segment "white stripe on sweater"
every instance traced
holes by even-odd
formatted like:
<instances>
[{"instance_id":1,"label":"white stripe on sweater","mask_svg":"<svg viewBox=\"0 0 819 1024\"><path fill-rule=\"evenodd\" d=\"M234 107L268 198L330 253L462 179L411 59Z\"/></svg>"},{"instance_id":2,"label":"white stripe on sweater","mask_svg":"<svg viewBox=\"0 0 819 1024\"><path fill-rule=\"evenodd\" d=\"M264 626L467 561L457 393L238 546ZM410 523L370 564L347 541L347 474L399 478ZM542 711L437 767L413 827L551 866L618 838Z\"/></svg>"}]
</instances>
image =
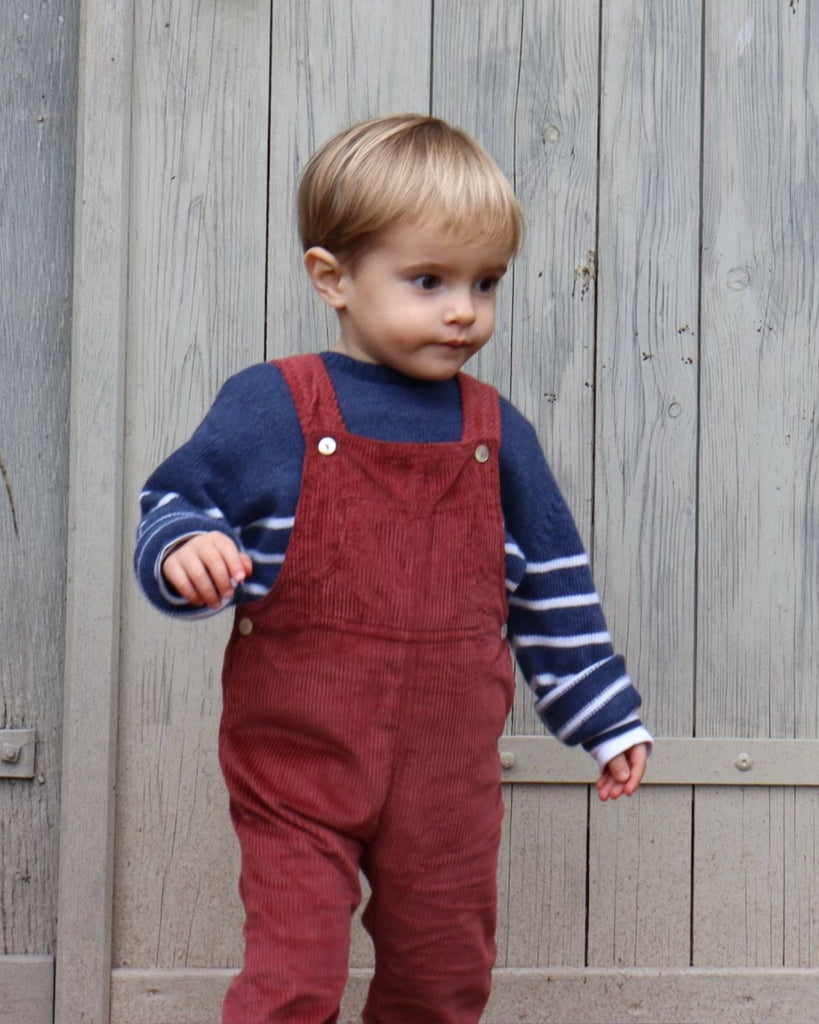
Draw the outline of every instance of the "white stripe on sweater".
<instances>
[{"instance_id":1,"label":"white stripe on sweater","mask_svg":"<svg viewBox=\"0 0 819 1024\"><path fill-rule=\"evenodd\" d=\"M534 611L545 611L557 609L589 606L599 604L599 595L595 592L578 594L559 597L529 600L516 597L509 598L509 604L518 607Z\"/></svg>"},{"instance_id":2,"label":"white stripe on sweater","mask_svg":"<svg viewBox=\"0 0 819 1024\"><path fill-rule=\"evenodd\" d=\"M514 643L518 647L540 647L566 649L576 648L586 646L612 643L609 631L595 633L566 636L522 635L516 637Z\"/></svg>"},{"instance_id":3,"label":"white stripe on sweater","mask_svg":"<svg viewBox=\"0 0 819 1024\"><path fill-rule=\"evenodd\" d=\"M608 703L619 693L628 688L632 684L630 679L627 675L622 677L608 687L580 711L555 734L559 740L566 742L567 738L598 711L601 707Z\"/></svg>"},{"instance_id":4,"label":"white stripe on sweater","mask_svg":"<svg viewBox=\"0 0 819 1024\"><path fill-rule=\"evenodd\" d=\"M559 680L559 685L553 688L536 702L536 710L541 713L558 699L612 659L608 657L595 663L583 671L575 675L564 677Z\"/></svg>"},{"instance_id":5,"label":"white stripe on sweater","mask_svg":"<svg viewBox=\"0 0 819 1024\"><path fill-rule=\"evenodd\" d=\"M546 573L571 568L588 565L589 561L587 554L583 553L577 555L558 558L543 562L527 563L527 572L532 573Z\"/></svg>"},{"instance_id":6,"label":"white stripe on sweater","mask_svg":"<svg viewBox=\"0 0 819 1024\"><path fill-rule=\"evenodd\" d=\"M266 517L252 522L243 527L243 531L253 528L263 528L273 530L282 530L291 529L294 525L294 516L289 517Z\"/></svg>"}]
</instances>

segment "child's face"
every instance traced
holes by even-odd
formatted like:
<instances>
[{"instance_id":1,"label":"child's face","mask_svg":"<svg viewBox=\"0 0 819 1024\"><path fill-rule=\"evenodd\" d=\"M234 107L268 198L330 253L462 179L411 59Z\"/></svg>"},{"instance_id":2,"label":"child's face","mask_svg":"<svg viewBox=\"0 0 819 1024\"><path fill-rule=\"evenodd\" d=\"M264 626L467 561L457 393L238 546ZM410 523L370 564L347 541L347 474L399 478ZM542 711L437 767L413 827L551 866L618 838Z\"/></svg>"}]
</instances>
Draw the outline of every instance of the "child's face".
<instances>
[{"instance_id":1,"label":"child's face","mask_svg":"<svg viewBox=\"0 0 819 1024\"><path fill-rule=\"evenodd\" d=\"M337 350L362 361L387 365L411 377L428 380L443 380L452 377L468 359L487 343L494 329L497 286L507 267L509 252L498 242L462 240L431 225L401 222L387 231L352 271L342 266L340 285L343 301L338 307L341 335Z\"/></svg>"}]
</instances>

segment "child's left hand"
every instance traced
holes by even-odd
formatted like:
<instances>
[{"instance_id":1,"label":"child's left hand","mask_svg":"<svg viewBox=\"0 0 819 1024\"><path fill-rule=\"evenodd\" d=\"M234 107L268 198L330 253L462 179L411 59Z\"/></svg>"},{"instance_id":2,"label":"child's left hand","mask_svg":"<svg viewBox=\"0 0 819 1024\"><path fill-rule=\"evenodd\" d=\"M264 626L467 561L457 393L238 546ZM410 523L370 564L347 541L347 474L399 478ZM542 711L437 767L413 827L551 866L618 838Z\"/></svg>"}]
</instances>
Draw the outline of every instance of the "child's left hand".
<instances>
[{"instance_id":1,"label":"child's left hand","mask_svg":"<svg viewBox=\"0 0 819 1024\"><path fill-rule=\"evenodd\" d=\"M624 794L630 796L637 790L645 773L648 754L648 750L645 744L640 743L615 756L606 766L596 784L600 801L615 799Z\"/></svg>"}]
</instances>

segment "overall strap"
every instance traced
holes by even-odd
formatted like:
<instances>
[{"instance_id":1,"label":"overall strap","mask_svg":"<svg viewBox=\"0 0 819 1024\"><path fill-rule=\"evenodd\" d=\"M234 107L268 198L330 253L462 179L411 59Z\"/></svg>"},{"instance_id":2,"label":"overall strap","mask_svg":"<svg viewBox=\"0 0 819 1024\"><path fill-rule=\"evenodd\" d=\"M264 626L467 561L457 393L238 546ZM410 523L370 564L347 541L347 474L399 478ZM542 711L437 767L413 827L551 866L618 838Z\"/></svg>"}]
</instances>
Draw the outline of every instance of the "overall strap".
<instances>
[{"instance_id":1,"label":"overall strap","mask_svg":"<svg viewBox=\"0 0 819 1024\"><path fill-rule=\"evenodd\" d=\"M323 360L319 354L304 354L272 361L281 373L291 393L298 416L302 432L306 436L314 431L337 434L346 430L332 383Z\"/></svg>"},{"instance_id":2,"label":"overall strap","mask_svg":"<svg viewBox=\"0 0 819 1024\"><path fill-rule=\"evenodd\" d=\"M496 389L465 373L459 373L457 377L461 392L462 416L462 440L466 442L485 441L491 439L499 442L501 433L500 398Z\"/></svg>"}]
</instances>

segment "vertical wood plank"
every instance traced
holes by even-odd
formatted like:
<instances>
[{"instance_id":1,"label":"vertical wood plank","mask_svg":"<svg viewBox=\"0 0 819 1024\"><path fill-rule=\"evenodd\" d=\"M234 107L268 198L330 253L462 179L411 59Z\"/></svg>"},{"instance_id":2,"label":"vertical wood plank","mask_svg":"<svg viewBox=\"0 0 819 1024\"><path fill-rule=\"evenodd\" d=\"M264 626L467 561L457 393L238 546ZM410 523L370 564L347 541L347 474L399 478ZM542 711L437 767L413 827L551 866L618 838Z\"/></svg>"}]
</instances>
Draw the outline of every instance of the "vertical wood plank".
<instances>
[{"instance_id":1,"label":"vertical wood plank","mask_svg":"<svg viewBox=\"0 0 819 1024\"><path fill-rule=\"evenodd\" d=\"M36 768L39 781L0 781L0 954L54 951L56 919L60 744L59 737L62 705L68 445L73 198L76 115L76 69L78 18L73 4L56 1L37 5L11 0L0 7L0 279L0 663L0 727L37 729ZM5 979L15 970L16 960L3 960Z\"/></svg>"},{"instance_id":2,"label":"vertical wood plank","mask_svg":"<svg viewBox=\"0 0 819 1024\"><path fill-rule=\"evenodd\" d=\"M819 795L813 788L786 789L784 796L784 826L783 845L785 861L784 870L784 904L788 916L784 928L784 966L804 968L819 966L819 836Z\"/></svg>"},{"instance_id":3,"label":"vertical wood plank","mask_svg":"<svg viewBox=\"0 0 819 1024\"><path fill-rule=\"evenodd\" d=\"M727 792L724 787L700 788L697 793L696 806L693 966L742 967L782 966L785 928L784 913L784 862L785 792L782 788L759 789L749 787Z\"/></svg>"},{"instance_id":4,"label":"vertical wood plank","mask_svg":"<svg viewBox=\"0 0 819 1024\"><path fill-rule=\"evenodd\" d=\"M628 801L621 799L614 805L593 806L590 850L588 966L688 967L690 960L691 790L687 787L665 786L644 788Z\"/></svg>"},{"instance_id":5,"label":"vertical wood plank","mask_svg":"<svg viewBox=\"0 0 819 1024\"><path fill-rule=\"evenodd\" d=\"M431 0L417 0L411 4L390 1L375 8L369 0L340 0L329 5L318 0L273 4L271 80L269 218L268 359L303 351L317 351L334 347L338 334L336 315L318 301L302 267L296 222L295 203L298 178L313 151L336 132L351 123L382 114L429 110Z\"/></svg>"},{"instance_id":6,"label":"vertical wood plank","mask_svg":"<svg viewBox=\"0 0 819 1024\"><path fill-rule=\"evenodd\" d=\"M701 440L697 732L701 735L816 737L818 724L815 678L819 616L816 587L819 552L815 406L819 385L819 369L811 341L819 326L814 225L819 204L819 80L815 60L819 38L819 21L809 5L732 0L724 5L706 5ZM783 847L789 836L812 843L813 804L803 799L787 804L790 815L783 817L782 795L748 792L742 799L718 789L697 795L693 925L696 964L782 964L813 931L803 916L816 888L813 872L786 871ZM799 940L782 945L796 930Z\"/></svg>"},{"instance_id":7,"label":"vertical wood plank","mask_svg":"<svg viewBox=\"0 0 819 1024\"><path fill-rule=\"evenodd\" d=\"M513 786L508 806L510 838L508 856L508 879L500 893L506 925L503 948L499 944L498 966L524 968L543 966L579 966L583 964L585 951L586 885L586 805L589 789L585 786L521 786Z\"/></svg>"},{"instance_id":8,"label":"vertical wood plank","mask_svg":"<svg viewBox=\"0 0 819 1024\"><path fill-rule=\"evenodd\" d=\"M596 471L594 565L610 628L643 697L646 721L659 735L690 736L693 724L697 457L701 4L656 4L637 0L629 4L604 4L601 40L600 210L597 279L598 294ZM672 791L643 791L631 806L591 804L589 963L597 965L689 964L691 790L676 786Z\"/></svg>"},{"instance_id":9,"label":"vertical wood plank","mask_svg":"<svg viewBox=\"0 0 819 1024\"><path fill-rule=\"evenodd\" d=\"M68 507L68 563L57 947L59 951L55 987L55 1020L60 1024L107 1021L110 977L114 791L119 654L119 614L122 519L122 448L128 216L132 18L128 0L86 0L81 9L80 36L71 393L70 465Z\"/></svg>"},{"instance_id":10,"label":"vertical wood plank","mask_svg":"<svg viewBox=\"0 0 819 1024\"><path fill-rule=\"evenodd\" d=\"M610 627L643 696L648 717L659 735L690 736L692 727L695 588L699 245L701 4L659 4L636 0L631 5L606 4L603 23L600 158L600 209L598 286L598 352L595 527L595 565Z\"/></svg>"},{"instance_id":11,"label":"vertical wood plank","mask_svg":"<svg viewBox=\"0 0 819 1024\"><path fill-rule=\"evenodd\" d=\"M809 342L819 330L819 285L814 271L817 255L815 224L819 198L819 77L815 66L819 21L809 6L733 0L718 10L709 7L707 25L703 303L703 358L699 660L698 731L708 735L816 736L819 722L815 680L819 610L816 594L819 541L815 527L819 506L815 411L819 382L819 362Z\"/></svg>"},{"instance_id":12,"label":"vertical wood plank","mask_svg":"<svg viewBox=\"0 0 819 1024\"><path fill-rule=\"evenodd\" d=\"M134 89L132 165L126 471L129 489L124 532L130 546L124 564L122 691L117 819L114 961L117 966L234 966L242 962L241 913L237 891L238 856L227 813L227 799L217 761L217 735L221 704L220 670L229 617L183 624L161 616L139 596L130 568L139 487L160 460L189 436L227 375L264 357L265 240L270 6L262 0L225 4L212 0L193 5L168 0L136 5L134 39Z\"/></svg>"}]
</instances>

